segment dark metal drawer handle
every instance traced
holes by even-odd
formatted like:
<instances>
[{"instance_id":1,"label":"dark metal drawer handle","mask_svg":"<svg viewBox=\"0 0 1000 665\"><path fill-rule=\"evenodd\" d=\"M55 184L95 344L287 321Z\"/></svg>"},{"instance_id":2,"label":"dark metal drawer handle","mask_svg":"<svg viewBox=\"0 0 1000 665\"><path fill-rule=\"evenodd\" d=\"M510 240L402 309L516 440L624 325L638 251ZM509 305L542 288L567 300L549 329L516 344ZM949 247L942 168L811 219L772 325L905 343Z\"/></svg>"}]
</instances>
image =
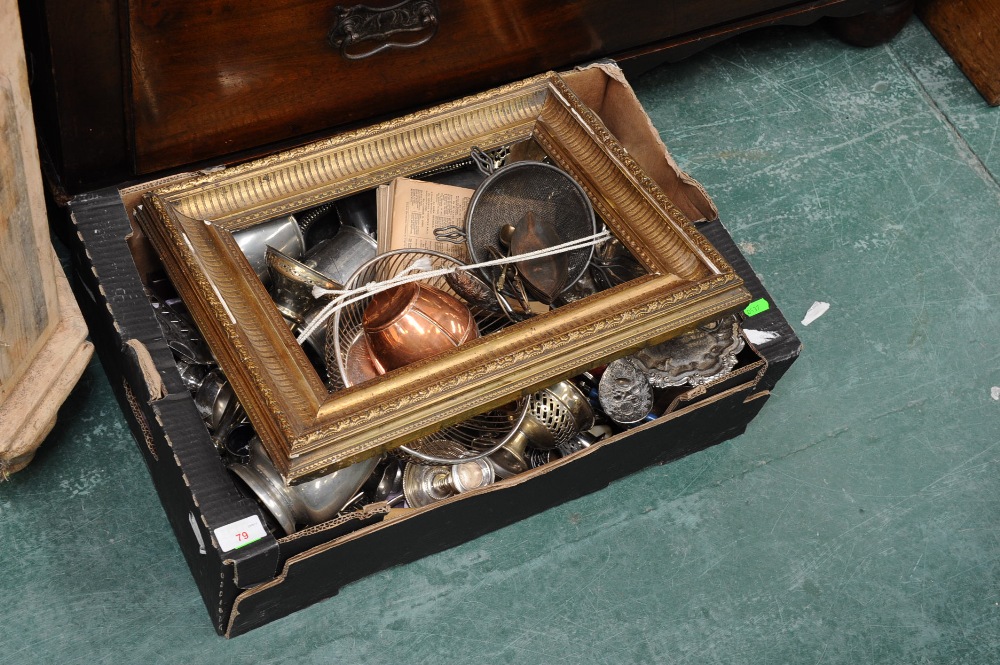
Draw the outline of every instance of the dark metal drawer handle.
<instances>
[{"instance_id":1,"label":"dark metal drawer handle","mask_svg":"<svg viewBox=\"0 0 1000 665\"><path fill-rule=\"evenodd\" d=\"M343 57L350 60L358 60L369 57L389 48L413 48L428 42L436 34L439 24L437 0L405 0L398 4L384 8L375 8L364 5L357 5L349 7L339 6L334 9L337 19L327 38L328 43L339 50ZM427 32L417 39L400 41L395 35L419 32Z\"/></svg>"}]
</instances>

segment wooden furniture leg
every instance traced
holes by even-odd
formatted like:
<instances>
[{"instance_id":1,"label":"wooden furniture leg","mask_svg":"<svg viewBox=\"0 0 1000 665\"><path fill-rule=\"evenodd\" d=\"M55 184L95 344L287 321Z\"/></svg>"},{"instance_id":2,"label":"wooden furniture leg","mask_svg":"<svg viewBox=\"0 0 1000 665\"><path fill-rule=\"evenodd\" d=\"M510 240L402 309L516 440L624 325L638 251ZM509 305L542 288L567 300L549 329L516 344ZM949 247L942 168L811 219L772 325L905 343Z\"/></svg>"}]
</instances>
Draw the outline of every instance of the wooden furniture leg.
<instances>
[{"instance_id":1,"label":"wooden furniture leg","mask_svg":"<svg viewBox=\"0 0 1000 665\"><path fill-rule=\"evenodd\" d=\"M833 34L846 43L861 47L870 47L880 45L889 41L900 31L914 11L914 0L899 0L887 4L882 8L871 12L849 17L836 17L827 19L827 25Z\"/></svg>"},{"instance_id":2,"label":"wooden furniture leg","mask_svg":"<svg viewBox=\"0 0 1000 665\"><path fill-rule=\"evenodd\" d=\"M1000 105L1000 0L922 0L917 7L918 15L934 36L991 106Z\"/></svg>"}]
</instances>

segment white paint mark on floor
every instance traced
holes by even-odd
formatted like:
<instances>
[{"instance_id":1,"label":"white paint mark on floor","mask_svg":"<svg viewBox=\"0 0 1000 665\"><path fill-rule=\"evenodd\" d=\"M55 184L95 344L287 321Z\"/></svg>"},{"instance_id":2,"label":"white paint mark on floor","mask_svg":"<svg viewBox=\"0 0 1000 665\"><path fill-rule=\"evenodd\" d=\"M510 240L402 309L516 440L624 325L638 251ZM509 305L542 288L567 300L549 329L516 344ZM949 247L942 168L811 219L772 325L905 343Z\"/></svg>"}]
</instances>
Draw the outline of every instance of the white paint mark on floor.
<instances>
[{"instance_id":1,"label":"white paint mark on floor","mask_svg":"<svg viewBox=\"0 0 1000 665\"><path fill-rule=\"evenodd\" d=\"M993 386L990 390L990 394L992 399L996 401L1000 401L1000 386Z\"/></svg>"},{"instance_id":2,"label":"white paint mark on floor","mask_svg":"<svg viewBox=\"0 0 1000 665\"><path fill-rule=\"evenodd\" d=\"M801 320L802 325L807 326L823 315L830 307L830 303L820 301L816 301L811 305L802 321Z\"/></svg>"}]
</instances>

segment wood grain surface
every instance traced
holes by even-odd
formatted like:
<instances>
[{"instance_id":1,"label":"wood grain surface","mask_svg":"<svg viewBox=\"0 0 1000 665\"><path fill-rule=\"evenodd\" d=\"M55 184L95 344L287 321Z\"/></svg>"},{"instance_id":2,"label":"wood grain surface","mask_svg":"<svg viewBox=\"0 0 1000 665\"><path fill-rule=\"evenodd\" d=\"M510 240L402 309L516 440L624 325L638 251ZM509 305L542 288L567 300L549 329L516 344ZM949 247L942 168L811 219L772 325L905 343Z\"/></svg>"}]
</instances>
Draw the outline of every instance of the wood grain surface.
<instances>
[{"instance_id":1,"label":"wood grain surface","mask_svg":"<svg viewBox=\"0 0 1000 665\"><path fill-rule=\"evenodd\" d=\"M36 352L46 343L57 320L54 275L48 257L47 219L40 187L31 187L39 178L38 159L34 149L33 132L15 0L2 0L3 13L0 17L0 405L22 377Z\"/></svg>"},{"instance_id":2,"label":"wood grain surface","mask_svg":"<svg viewBox=\"0 0 1000 665\"><path fill-rule=\"evenodd\" d=\"M348 60L327 40L340 7L388 7L398 0L258 0L241 4L229 0L38 0L20 3L32 62L32 91L56 196L61 198L140 175L219 159L242 160L351 123L378 119L551 69L561 69L606 56L617 59L632 76L665 61L675 61L744 31L782 23L804 25L828 16L844 17L876 10L890 0L696 0L612 2L605 0L565 0L542 3L525 0L438 0L438 28L428 42L411 49L390 48L362 60ZM411 39L428 36L418 30Z\"/></svg>"},{"instance_id":3,"label":"wood grain surface","mask_svg":"<svg viewBox=\"0 0 1000 665\"><path fill-rule=\"evenodd\" d=\"M439 0L439 30L427 43L412 49L392 48L360 60L349 60L327 42L339 0L273 0L251 3L211 0L194 3L183 0L132 1L129 8L136 161L140 173L203 159L347 123L470 93L546 70L575 63L692 30L704 22L707 14L717 22L783 5L782 0L700 1L695 12L691 2L662 3L652 0L618 3L590 0L541 4L527 0Z\"/></svg>"},{"instance_id":4,"label":"wood grain surface","mask_svg":"<svg viewBox=\"0 0 1000 665\"><path fill-rule=\"evenodd\" d=\"M36 148L16 0L0 0L0 480L27 464L55 422L56 413L82 373L93 351L86 339L87 330L62 270L49 243L47 214L42 191L40 166Z\"/></svg>"},{"instance_id":5,"label":"wood grain surface","mask_svg":"<svg viewBox=\"0 0 1000 665\"><path fill-rule=\"evenodd\" d=\"M1000 0L925 0L918 4L918 14L928 28L990 105L1000 105Z\"/></svg>"}]
</instances>

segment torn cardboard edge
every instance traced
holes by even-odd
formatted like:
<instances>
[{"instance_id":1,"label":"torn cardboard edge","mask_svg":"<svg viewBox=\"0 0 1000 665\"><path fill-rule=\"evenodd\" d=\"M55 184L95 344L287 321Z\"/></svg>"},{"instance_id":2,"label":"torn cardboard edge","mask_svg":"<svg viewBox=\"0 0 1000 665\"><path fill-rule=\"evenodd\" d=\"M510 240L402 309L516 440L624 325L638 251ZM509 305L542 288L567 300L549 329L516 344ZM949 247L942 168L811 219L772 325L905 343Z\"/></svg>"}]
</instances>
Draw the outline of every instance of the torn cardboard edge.
<instances>
[{"instance_id":1,"label":"torn cardboard edge","mask_svg":"<svg viewBox=\"0 0 1000 665\"><path fill-rule=\"evenodd\" d=\"M284 585L300 583L309 565L314 564L325 554L346 546L352 547L367 538L403 527L413 529L437 513L450 515L469 501L479 505L490 496L502 496L506 493L528 491L530 486L538 487L537 482L544 476L576 468L590 457L598 459L605 453L607 448L615 445L630 446L624 439L645 434L663 424L662 420L642 425L605 440L571 456L506 480L502 483L477 490L395 515L294 556L285 561L275 579L244 591L236 597L226 632L226 637L232 637L247 630L246 619L240 613L245 603ZM750 403L755 383L751 381L727 390L704 401L700 401L666 417L669 420L680 418L709 405L735 399L739 403ZM613 475L599 480L579 493L571 493L552 504L545 504L546 509L597 491L624 476ZM687 453L677 440L670 439L660 446L665 454L674 451L680 456ZM350 575L328 591L327 597L336 594L340 587L357 579ZM452 524L456 517L438 518L438 523ZM484 534L506 525L491 523ZM509 500L492 501L492 506L509 505ZM726 439L736 434L726 431ZM651 462L644 462L636 471L646 466Z\"/></svg>"},{"instance_id":2,"label":"torn cardboard edge","mask_svg":"<svg viewBox=\"0 0 1000 665\"><path fill-rule=\"evenodd\" d=\"M747 348L744 352L749 358L725 375L703 385L690 386L671 401L662 415L653 421L621 431L571 455L475 490L447 498L419 508L391 509L384 504L371 504L358 511L337 516L326 522L311 526L279 539L279 543L285 546L324 532L330 540L305 549L298 550L286 560L286 564L293 559L321 553L348 539L363 536L365 532L384 527L391 522L434 510L438 507L476 495L497 492L541 476L557 467L572 464L574 460L606 446L614 444L632 433L655 427L697 407L703 402L713 400L737 391L753 391L767 369L767 360L752 348ZM377 518L374 522L365 524L373 518Z\"/></svg>"},{"instance_id":3,"label":"torn cardboard edge","mask_svg":"<svg viewBox=\"0 0 1000 665\"><path fill-rule=\"evenodd\" d=\"M708 395L691 403L663 415L653 421L641 424L608 437L572 454L483 487L449 497L421 507L391 510L384 504L371 504L366 510L339 516L325 523L311 527L282 538L278 542L290 542L296 538L327 530L334 531L339 527L369 517L386 516L385 520L340 534L330 540L295 555L286 560L278 577L273 581L247 591L248 594L279 583L286 577L290 567L301 560L326 552L348 541L363 537L373 531L390 528L401 520L409 520L472 497L500 492L534 480L554 470L571 464L606 447L615 445L631 435L660 426L685 415L707 403L723 399L737 393L752 394L762 374L760 370L766 366L766 361L762 359L748 365L736 378L747 378L744 373L752 373L752 377L715 394ZM699 396L706 395L702 389Z\"/></svg>"},{"instance_id":4,"label":"torn cardboard edge","mask_svg":"<svg viewBox=\"0 0 1000 665\"><path fill-rule=\"evenodd\" d=\"M125 345L130 352L140 372L148 392L150 401L156 401L162 399L168 394L166 388L147 347L138 340L133 338L126 341Z\"/></svg>"},{"instance_id":5,"label":"torn cardboard edge","mask_svg":"<svg viewBox=\"0 0 1000 665\"><path fill-rule=\"evenodd\" d=\"M703 187L680 168L666 146L621 69L613 61L605 60L589 64L561 74L580 99L598 115L608 129L643 169L692 222L710 221L718 217L717 208ZM586 74L595 70L603 72L607 78L602 81Z\"/></svg>"}]
</instances>

